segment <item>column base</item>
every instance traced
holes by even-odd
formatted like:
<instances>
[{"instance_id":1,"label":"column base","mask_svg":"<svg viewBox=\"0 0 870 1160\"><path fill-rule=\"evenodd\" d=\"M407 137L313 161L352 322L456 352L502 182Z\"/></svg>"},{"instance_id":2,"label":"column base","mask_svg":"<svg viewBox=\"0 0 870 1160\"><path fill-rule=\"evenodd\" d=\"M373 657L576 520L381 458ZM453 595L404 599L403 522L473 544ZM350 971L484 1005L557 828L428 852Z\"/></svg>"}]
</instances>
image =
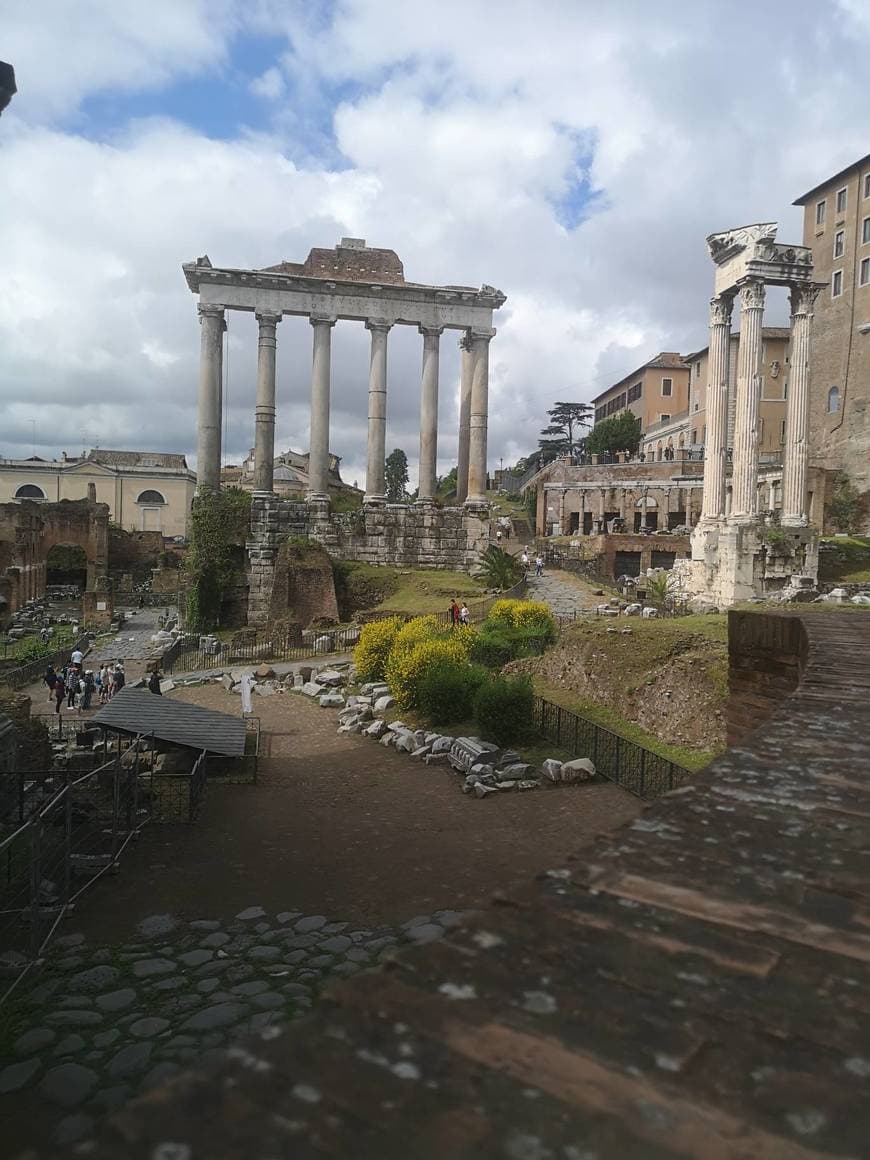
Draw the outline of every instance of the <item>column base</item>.
<instances>
[{"instance_id":1,"label":"column base","mask_svg":"<svg viewBox=\"0 0 870 1160\"><path fill-rule=\"evenodd\" d=\"M256 499L277 500L277 493L273 490L262 490L254 489L252 493L252 498Z\"/></svg>"},{"instance_id":2,"label":"column base","mask_svg":"<svg viewBox=\"0 0 870 1160\"><path fill-rule=\"evenodd\" d=\"M311 503L328 503L330 498L328 494L310 492L306 496L306 502Z\"/></svg>"},{"instance_id":3,"label":"column base","mask_svg":"<svg viewBox=\"0 0 870 1160\"><path fill-rule=\"evenodd\" d=\"M735 513L731 512L725 519L726 523L733 526L744 526L759 524L759 517L758 513Z\"/></svg>"},{"instance_id":4,"label":"column base","mask_svg":"<svg viewBox=\"0 0 870 1160\"><path fill-rule=\"evenodd\" d=\"M386 495L380 494L364 494L363 501L364 506L382 506L386 505L387 501Z\"/></svg>"},{"instance_id":5,"label":"column base","mask_svg":"<svg viewBox=\"0 0 870 1160\"><path fill-rule=\"evenodd\" d=\"M490 505L488 499L482 495L469 495L465 500L463 505L467 508L488 508Z\"/></svg>"},{"instance_id":6,"label":"column base","mask_svg":"<svg viewBox=\"0 0 870 1160\"><path fill-rule=\"evenodd\" d=\"M435 506L435 502L434 497L422 497L414 501L414 506L421 507L431 507Z\"/></svg>"}]
</instances>

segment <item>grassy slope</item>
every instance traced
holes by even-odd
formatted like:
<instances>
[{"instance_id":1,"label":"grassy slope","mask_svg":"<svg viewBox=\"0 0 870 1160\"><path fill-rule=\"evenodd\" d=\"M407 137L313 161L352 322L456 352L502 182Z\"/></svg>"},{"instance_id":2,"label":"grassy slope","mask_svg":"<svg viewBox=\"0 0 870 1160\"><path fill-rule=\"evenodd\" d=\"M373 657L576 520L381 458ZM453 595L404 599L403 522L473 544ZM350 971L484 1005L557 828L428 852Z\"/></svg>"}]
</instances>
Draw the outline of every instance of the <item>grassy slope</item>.
<instances>
[{"instance_id":1,"label":"grassy slope","mask_svg":"<svg viewBox=\"0 0 870 1160\"><path fill-rule=\"evenodd\" d=\"M721 748L663 741L632 718L644 717L643 707L663 675L669 671L679 674L683 667L703 683L703 689L681 688L688 698L703 694L704 712L723 706L727 693L727 617L719 614L658 621L619 621L618 628L631 627L631 635L607 633L607 627L616 627L612 621L595 622L567 630L556 648L543 659L522 664L531 670L536 691L553 702L578 713L692 770L706 765ZM589 688L579 672L589 664L595 675Z\"/></svg>"},{"instance_id":2,"label":"grassy slope","mask_svg":"<svg viewBox=\"0 0 870 1160\"><path fill-rule=\"evenodd\" d=\"M853 537L824 537L821 543L833 545L832 549L819 551L819 579L826 583L859 583L870 580L870 537L851 536Z\"/></svg>"},{"instance_id":3,"label":"grassy slope","mask_svg":"<svg viewBox=\"0 0 870 1160\"><path fill-rule=\"evenodd\" d=\"M376 609L387 609L404 613L425 614L446 611L452 597L471 600L483 598L483 586L468 574L441 570L403 569L363 564L347 564L351 585L377 590L381 596L378 601L367 606Z\"/></svg>"}]
</instances>

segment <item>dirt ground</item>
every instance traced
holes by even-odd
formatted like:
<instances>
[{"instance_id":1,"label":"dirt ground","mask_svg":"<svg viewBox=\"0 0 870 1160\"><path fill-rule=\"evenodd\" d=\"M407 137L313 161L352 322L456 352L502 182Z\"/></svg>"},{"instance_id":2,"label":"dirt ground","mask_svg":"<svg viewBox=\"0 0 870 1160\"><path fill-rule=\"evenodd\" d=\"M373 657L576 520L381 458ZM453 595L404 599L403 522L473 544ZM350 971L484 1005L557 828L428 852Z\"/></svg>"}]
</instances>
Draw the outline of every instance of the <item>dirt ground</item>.
<instances>
[{"instance_id":1,"label":"dirt ground","mask_svg":"<svg viewBox=\"0 0 870 1160\"><path fill-rule=\"evenodd\" d=\"M480 801L462 795L456 775L442 767L427 768L369 740L336 733L336 713L289 694L254 699L264 734L258 785L209 785L201 816L195 825L153 825L145 828L136 848L125 854L120 875L97 885L70 924L92 940L117 943L134 937L137 922L149 915L166 911L185 919L223 918L255 904L271 911L296 909L368 925L401 921L442 908L467 909L559 862L598 832L610 830L638 814L639 801L610 784L556 788ZM204 686L172 694L191 702L237 715L241 703L219 686Z\"/></svg>"}]
</instances>

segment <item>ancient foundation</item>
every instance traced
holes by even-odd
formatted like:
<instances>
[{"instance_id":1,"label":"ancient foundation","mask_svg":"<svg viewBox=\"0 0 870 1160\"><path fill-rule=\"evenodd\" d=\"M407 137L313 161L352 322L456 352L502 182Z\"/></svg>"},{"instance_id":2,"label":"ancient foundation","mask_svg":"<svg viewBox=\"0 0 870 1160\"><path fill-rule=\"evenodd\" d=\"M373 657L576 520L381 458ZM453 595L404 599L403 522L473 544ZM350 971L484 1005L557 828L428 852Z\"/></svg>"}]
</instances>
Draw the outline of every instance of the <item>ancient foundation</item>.
<instances>
[{"instance_id":1,"label":"ancient foundation","mask_svg":"<svg viewBox=\"0 0 870 1160\"><path fill-rule=\"evenodd\" d=\"M318 542L335 558L371 563L435 569L463 570L473 568L489 542L489 526L485 511L480 513L466 507L439 508L429 504L401 505L368 505L355 514L330 515L328 502L290 502L267 496L255 496L252 504L251 535L247 545L249 562L248 624L264 625L269 619L291 614L292 608L275 607L276 577L281 588L279 554L288 537L297 536ZM287 603L292 604L288 590Z\"/></svg>"}]
</instances>

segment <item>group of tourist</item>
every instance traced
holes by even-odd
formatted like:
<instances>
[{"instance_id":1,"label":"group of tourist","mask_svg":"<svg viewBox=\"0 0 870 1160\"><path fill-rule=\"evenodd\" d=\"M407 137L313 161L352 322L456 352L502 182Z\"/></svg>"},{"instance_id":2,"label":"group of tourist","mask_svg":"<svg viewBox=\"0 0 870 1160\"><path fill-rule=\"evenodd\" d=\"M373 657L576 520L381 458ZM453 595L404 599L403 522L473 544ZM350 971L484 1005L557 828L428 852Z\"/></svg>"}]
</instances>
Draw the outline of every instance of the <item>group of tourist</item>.
<instances>
[{"instance_id":1,"label":"group of tourist","mask_svg":"<svg viewBox=\"0 0 870 1160\"><path fill-rule=\"evenodd\" d=\"M102 665L96 674L93 670L83 670L83 653L76 648L71 655L70 662L58 671L53 664L49 664L43 678L48 690L48 700L55 703L55 713L60 714L64 704L80 714L92 708L92 699L97 695L99 704L103 705L125 686L126 678L121 661L111 665Z\"/></svg>"},{"instance_id":2,"label":"group of tourist","mask_svg":"<svg viewBox=\"0 0 870 1160\"><path fill-rule=\"evenodd\" d=\"M534 562L535 576L539 577L543 575L544 560L540 552L536 557ZM532 563L528 549L524 549L521 555L521 562L524 570L527 574Z\"/></svg>"},{"instance_id":3,"label":"group of tourist","mask_svg":"<svg viewBox=\"0 0 870 1160\"><path fill-rule=\"evenodd\" d=\"M451 627L459 625L468 625L470 622L470 612L464 601L460 607L455 597L451 601L449 611Z\"/></svg>"}]
</instances>

